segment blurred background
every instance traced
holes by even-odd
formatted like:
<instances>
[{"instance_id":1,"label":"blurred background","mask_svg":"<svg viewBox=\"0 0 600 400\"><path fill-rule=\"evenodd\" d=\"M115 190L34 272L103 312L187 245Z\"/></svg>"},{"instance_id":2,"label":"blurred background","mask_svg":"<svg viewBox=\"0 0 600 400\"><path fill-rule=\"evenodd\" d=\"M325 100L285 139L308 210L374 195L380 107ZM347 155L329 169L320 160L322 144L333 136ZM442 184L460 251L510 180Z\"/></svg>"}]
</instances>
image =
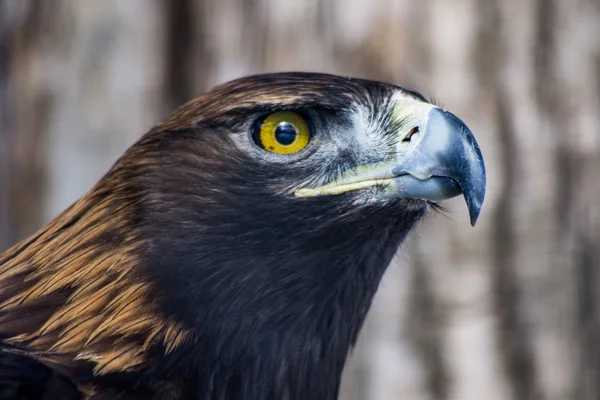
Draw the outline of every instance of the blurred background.
<instances>
[{"instance_id":1,"label":"blurred background","mask_svg":"<svg viewBox=\"0 0 600 400\"><path fill-rule=\"evenodd\" d=\"M461 117L477 136L488 167L488 196L478 225L471 229L463 201L449 201L447 215L430 215L400 251L384 279L343 381L342 400L600 399L600 0L205 0L0 0L0 251L32 233L89 189L132 142L182 104L217 84L251 73L297 70L328 72L391 82L420 91Z\"/></svg>"}]
</instances>

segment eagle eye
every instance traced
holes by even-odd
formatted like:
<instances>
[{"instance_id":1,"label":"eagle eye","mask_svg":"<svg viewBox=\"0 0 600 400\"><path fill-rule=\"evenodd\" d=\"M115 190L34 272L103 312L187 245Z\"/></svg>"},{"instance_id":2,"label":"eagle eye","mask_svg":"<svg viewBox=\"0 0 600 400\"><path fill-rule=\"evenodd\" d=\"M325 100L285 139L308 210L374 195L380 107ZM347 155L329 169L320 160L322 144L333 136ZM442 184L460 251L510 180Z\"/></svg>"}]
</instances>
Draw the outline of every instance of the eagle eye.
<instances>
[{"instance_id":1,"label":"eagle eye","mask_svg":"<svg viewBox=\"0 0 600 400\"><path fill-rule=\"evenodd\" d=\"M279 111L271 114L263 119L258 121L253 128L252 136L256 144L267 151L279 154L291 154L296 153L306 147L310 139L311 135L309 126L306 120L298 113L289 111Z\"/></svg>"}]
</instances>

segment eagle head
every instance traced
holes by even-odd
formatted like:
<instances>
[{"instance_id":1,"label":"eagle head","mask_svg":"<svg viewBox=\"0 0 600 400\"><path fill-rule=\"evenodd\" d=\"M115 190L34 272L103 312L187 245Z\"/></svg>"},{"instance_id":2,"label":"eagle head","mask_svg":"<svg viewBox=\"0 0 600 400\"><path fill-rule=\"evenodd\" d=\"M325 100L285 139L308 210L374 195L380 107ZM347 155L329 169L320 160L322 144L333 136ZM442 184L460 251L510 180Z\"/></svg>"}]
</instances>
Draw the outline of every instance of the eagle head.
<instances>
[{"instance_id":1,"label":"eagle head","mask_svg":"<svg viewBox=\"0 0 600 400\"><path fill-rule=\"evenodd\" d=\"M90 192L40 233L0 258L5 281L18 273L29 278L20 290L0 294L5 313L16 308L9 302L17 296L22 307L49 298L53 304L19 332L4 332L7 342L47 365L64 365L70 380L97 393L110 386L111 393L139 393L140 398L164 395L164 391L202 399L334 399L338 392L341 373L383 274L402 241L419 220L441 200L463 194L473 223L477 220L485 194L485 171L482 156L473 134L459 118L427 101L422 95L390 84L314 73L281 73L247 77L224 84L187 104L140 139ZM87 298L92 308L68 308ZM137 382L135 391L125 383Z\"/></svg>"}]
</instances>

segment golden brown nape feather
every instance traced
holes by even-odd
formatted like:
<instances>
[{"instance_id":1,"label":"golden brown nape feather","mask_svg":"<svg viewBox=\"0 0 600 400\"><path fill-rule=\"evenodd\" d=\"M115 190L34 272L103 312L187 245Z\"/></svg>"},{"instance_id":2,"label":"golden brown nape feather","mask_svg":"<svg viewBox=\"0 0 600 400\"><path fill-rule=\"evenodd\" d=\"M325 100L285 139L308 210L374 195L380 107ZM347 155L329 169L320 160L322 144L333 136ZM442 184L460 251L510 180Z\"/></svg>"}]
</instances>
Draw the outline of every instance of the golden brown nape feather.
<instances>
[{"instance_id":1,"label":"golden brown nape feather","mask_svg":"<svg viewBox=\"0 0 600 400\"><path fill-rule=\"evenodd\" d=\"M29 355L69 376L89 371L98 376L117 371L136 371L147 359L147 350L158 345L164 353L169 353L188 339L188 333L177 323L157 314L149 294L150 284L135 273L136 256L135 251L140 245L135 223L136 195L126 184L127 175L143 165L143 158L137 158L133 151L116 165L112 172L81 199L34 236L17 245L0 257L0 338L6 350Z\"/></svg>"}]
</instances>

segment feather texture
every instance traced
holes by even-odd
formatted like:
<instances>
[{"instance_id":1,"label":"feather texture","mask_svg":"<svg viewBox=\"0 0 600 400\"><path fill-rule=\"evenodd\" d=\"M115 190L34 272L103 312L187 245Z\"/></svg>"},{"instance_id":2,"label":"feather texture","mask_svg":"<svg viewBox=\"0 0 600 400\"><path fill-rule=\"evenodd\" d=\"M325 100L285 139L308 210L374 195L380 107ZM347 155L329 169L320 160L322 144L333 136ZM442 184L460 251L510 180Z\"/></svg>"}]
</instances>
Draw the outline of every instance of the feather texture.
<instances>
[{"instance_id":1,"label":"feather texture","mask_svg":"<svg viewBox=\"0 0 600 400\"><path fill-rule=\"evenodd\" d=\"M41 363L58 363L72 376L89 369L97 376L117 371L134 371L147 362L149 349L157 346L167 353L181 345L190 335L180 324L157 313L150 292L151 284L135 274L137 260L135 253L140 244L131 222L131 207L126 207L119 204L127 199L117 174L94 189L32 238L16 246L0 257L0 336L5 344L17 349L22 349ZM108 196L98 196L99 191L112 194Z\"/></svg>"}]
</instances>

